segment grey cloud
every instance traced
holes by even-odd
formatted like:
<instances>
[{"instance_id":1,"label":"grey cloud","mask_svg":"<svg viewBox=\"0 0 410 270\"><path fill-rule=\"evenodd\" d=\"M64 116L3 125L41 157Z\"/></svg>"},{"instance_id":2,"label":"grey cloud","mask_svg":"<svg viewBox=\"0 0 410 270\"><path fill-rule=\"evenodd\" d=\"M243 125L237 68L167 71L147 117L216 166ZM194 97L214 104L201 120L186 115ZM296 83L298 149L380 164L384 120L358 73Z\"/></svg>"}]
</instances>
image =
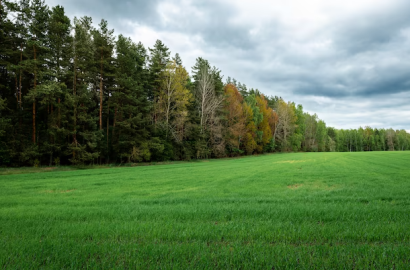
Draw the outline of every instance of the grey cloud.
<instances>
[{"instance_id":1,"label":"grey cloud","mask_svg":"<svg viewBox=\"0 0 410 270\"><path fill-rule=\"evenodd\" d=\"M403 35L404 29L410 33L409 1L393 1L388 9L382 10L372 7L361 13L342 15L330 21L310 36L295 37L294 33L274 17L261 26L234 20L237 13L235 6L219 1L185 1L183 7L180 0L129 1L123 0L112 1L108 0L73 0L69 1L55 0L45 0L50 5L60 4L65 7L70 17L75 16L88 15L93 17L95 22L102 18L107 19L110 26L115 28L117 34L121 33L126 35L133 32L125 22L133 22L138 26L146 26L155 31L161 40L161 33L174 33L191 37L200 37L192 42L206 55L196 55L210 60L211 64L221 69L225 77L232 76L249 87L256 88L268 95L277 95L304 105L306 110L316 113L330 125L355 128L366 123L382 123L380 126L410 129L408 119L400 119L400 111L408 113L410 109L404 102L410 98L410 35ZM164 2L179 5L180 11L166 20L160 15L160 7ZM311 45L328 40L332 42L322 48L316 48ZM326 103L312 101L313 96L325 99ZM360 99L370 102L364 107L355 101ZM364 112L361 117L355 116L354 111ZM184 63L193 63L194 59L183 59ZM251 32L255 27L260 27L256 33ZM404 98L397 100L396 95L400 95ZM177 48L184 48L184 44L180 44ZM352 115L343 117L348 111ZM383 114L383 117L377 116L371 114ZM148 47L153 44L143 44Z\"/></svg>"},{"instance_id":2,"label":"grey cloud","mask_svg":"<svg viewBox=\"0 0 410 270\"><path fill-rule=\"evenodd\" d=\"M380 50L387 44L400 40L400 31L410 27L410 19L408 11L410 10L410 2L406 1L402 1L397 5L395 5L386 10L379 10L367 13L344 18L334 24L331 28L337 48L352 54L373 50Z\"/></svg>"},{"instance_id":3,"label":"grey cloud","mask_svg":"<svg viewBox=\"0 0 410 270\"><path fill-rule=\"evenodd\" d=\"M159 0L140 1L124 0L118 0L114 1L110 0L72 0L68 1L54 0L46 0L47 4L51 6L60 5L64 7L67 13L71 16L91 16L95 23L99 23L99 20L104 19L108 21L109 26L114 27L121 31L122 35L128 32L126 28L122 28L122 22L125 20L131 20L135 22L147 24L155 24L157 20L156 11Z\"/></svg>"},{"instance_id":4,"label":"grey cloud","mask_svg":"<svg viewBox=\"0 0 410 270\"><path fill-rule=\"evenodd\" d=\"M141 25L146 25L158 31L181 32L188 34L201 36L207 46L214 47L230 47L243 48L245 51L254 47L254 43L249 36L249 30L247 26L241 25L236 25L230 22L230 18L235 16L235 9L231 6L219 1L193 1L193 5L183 6L179 15L164 23L158 11L159 4L165 2L175 3L181 7L180 1L162 1L158 0L142 1L120 0L115 1L109 0L72 0L64 3L60 0L48 0L49 5L55 5L59 4L64 6L69 14L93 16L94 20L103 18L107 20L109 24L113 26L124 34L130 31L123 23L127 21L135 22ZM202 16L195 16L198 12Z\"/></svg>"},{"instance_id":5,"label":"grey cloud","mask_svg":"<svg viewBox=\"0 0 410 270\"><path fill-rule=\"evenodd\" d=\"M408 72L401 71L396 73L395 72L387 73L381 73L379 78L372 82L368 82L367 84L363 83L364 86L358 91L358 95L363 96L378 95L378 96L391 94L403 92L410 92L410 77Z\"/></svg>"},{"instance_id":6,"label":"grey cloud","mask_svg":"<svg viewBox=\"0 0 410 270\"><path fill-rule=\"evenodd\" d=\"M250 38L249 31L249 26L235 24L229 21L231 18L235 16L235 8L219 1L194 1L195 5L189 7L179 16L162 27L158 28L158 30L174 31L179 32L184 32L188 34L201 36L206 45L210 47L210 49L217 48L231 48L233 47L237 49L249 50L255 47L255 42ZM201 16L195 16L196 13L201 13Z\"/></svg>"},{"instance_id":7,"label":"grey cloud","mask_svg":"<svg viewBox=\"0 0 410 270\"><path fill-rule=\"evenodd\" d=\"M386 68L377 70L372 76L368 76L368 72L359 69L354 71L356 74L350 73L346 75L334 74L330 74L323 69L319 78L312 76L300 79L298 79L299 84L293 87L293 93L301 95L309 95L329 97L369 97L371 96L380 97L402 92L410 92L410 78L408 70L410 70L409 65L402 65L399 67L395 67L390 69ZM288 80L292 80L290 77Z\"/></svg>"}]
</instances>

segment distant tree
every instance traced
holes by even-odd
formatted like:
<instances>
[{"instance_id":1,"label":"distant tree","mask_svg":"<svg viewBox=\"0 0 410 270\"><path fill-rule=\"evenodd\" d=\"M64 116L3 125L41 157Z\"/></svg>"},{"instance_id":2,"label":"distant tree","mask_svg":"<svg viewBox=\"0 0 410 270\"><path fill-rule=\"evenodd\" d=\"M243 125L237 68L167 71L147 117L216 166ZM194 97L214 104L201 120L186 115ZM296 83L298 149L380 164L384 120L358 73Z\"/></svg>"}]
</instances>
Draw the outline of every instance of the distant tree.
<instances>
[{"instance_id":1,"label":"distant tree","mask_svg":"<svg viewBox=\"0 0 410 270\"><path fill-rule=\"evenodd\" d=\"M258 98L257 94L253 91L251 95L250 93L246 99L246 101L247 105L251 108L253 117L253 123L255 127L254 133L256 134L253 137L255 141L256 145L255 151L259 152L259 153L263 151L263 142L262 144L263 136L263 131L259 127L261 123L262 123L264 119L263 118L264 116L262 111L261 113L261 109L258 105Z\"/></svg>"},{"instance_id":2,"label":"distant tree","mask_svg":"<svg viewBox=\"0 0 410 270\"><path fill-rule=\"evenodd\" d=\"M177 66L182 66L182 59L181 59L179 54L177 52L174 57L173 56L172 61L174 61Z\"/></svg>"},{"instance_id":3,"label":"distant tree","mask_svg":"<svg viewBox=\"0 0 410 270\"><path fill-rule=\"evenodd\" d=\"M393 129L390 129L386 130L386 132L387 146L389 147L389 151L393 151L395 150L394 143L396 135L395 131Z\"/></svg>"},{"instance_id":4,"label":"distant tree","mask_svg":"<svg viewBox=\"0 0 410 270\"><path fill-rule=\"evenodd\" d=\"M305 116L303 110L303 106L299 104L299 105L295 106L293 102L292 108L294 109L296 118L296 123L295 130L291 138L291 143L293 151L297 151L301 150L302 146L302 142L303 143L305 139L304 137L306 130Z\"/></svg>"},{"instance_id":5,"label":"distant tree","mask_svg":"<svg viewBox=\"0 0 410 270\"><path fill-rule=\"evenodd\" d=\"M291 103L287 103L281 99L278 102L276 110L278 114L279 118L276 135L276 140L280 142L282 151L288 151L290 148L290 139L295 129L296 125L297 118L294 110Z\"/></svg>"},{"instance_id":6,"label":"distant tree","mask_svg":"<svg viewBox=\"0 0 410 270\"><path fill-rule=\"evenodd\" d=\"M408 149L409 144L408 137L408 133L404 130L403 129L396 132L397 144L398 147L396 148L400 151L403 151Z\"/></svg>"},{"instance_id":7,"label":"distant tree","mask_svg":"<svg viewBox=\"0 0 410 270\"><path fill-rule=\"evenodd\" d=\"M276 120L274 119L275 115L272 109L268 105L268 103L264 96L265 95L261 95L256 97L257 104L259 108L259 110L263 117L257 128L258 128L258 130L262 135L260 142L259 152L269 152L273 150L274 148L274 144L273 133L271 127L271 123Z\"/></svg>"},{"instance_id":8,"label":"distant tree","mask_svg":"<svg viewBox=\"0 0 410 270\"><path fill-rule=\"evenodd\" d=\"M307 151L316 151L318 150L317 145L317 136L316 138L317 122L318 118L316 114L312 115L308 114L310 113L305 113L304 115L305 125L304 123L305 128L304 141L304 149Z\"/></svg>"},{"instance_id":9,"label":"distant tree","mask_svg":"<svg viewBox=\"0 0 410 270\"><path fill-rule=\"evenodd\" d=\"M256 140L257 138L257 134L256 136L257 129L256 125L254 121L254 117L252 107L246 102L243 104L244 108L244 112L246 119L246 132L244 140L244 144L246 152L249 155L253 154L256 148L257 148L257 144Z\"/></svg>"},{"instance_id":10,"label":"distant tree","mask_svg":"<svg viewBox=\"0 0 410 270\"><path fill-rule=\"evenodd\" d=\"M325 122L323 120L319 120L317 124L316 137L318 139L316 139L318 146L318 151L323 152L327 151L326 150L326 142L328 137L327 134L327 130Z\"/></svg>"}]
</instances>

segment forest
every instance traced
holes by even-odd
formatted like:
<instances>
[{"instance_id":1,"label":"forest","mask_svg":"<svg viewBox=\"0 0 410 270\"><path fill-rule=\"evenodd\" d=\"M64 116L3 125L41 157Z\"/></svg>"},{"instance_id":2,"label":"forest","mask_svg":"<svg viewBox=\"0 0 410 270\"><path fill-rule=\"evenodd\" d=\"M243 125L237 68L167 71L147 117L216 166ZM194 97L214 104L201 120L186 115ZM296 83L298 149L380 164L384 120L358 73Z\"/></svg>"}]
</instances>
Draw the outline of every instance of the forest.
<instances>
[{"instance_id":1,"label":"forest","mask_svg":"<svg viewBox=\"0 0 410 270\"><path fill-rule=\"evenodd\" d=\"M10 1L0 0L0 166L77 165L81 164L130 163L171 160L184 160L228 157L276 152L299 152L398 151L410 150L410 135L405 130L379 129L366 126L357 129L341 130L330 127L316 115L304 111L303 106L276 96L268 96L230 77L224 78L222 71L200 56L189 73L178 53L172 54L167 46L159 40L151 47L146 47L120 34L116 35L104 19L95 28L91 17L68 18L62 6L48 7L43 0L28 0Z\"/></svg>"}]
</instances>

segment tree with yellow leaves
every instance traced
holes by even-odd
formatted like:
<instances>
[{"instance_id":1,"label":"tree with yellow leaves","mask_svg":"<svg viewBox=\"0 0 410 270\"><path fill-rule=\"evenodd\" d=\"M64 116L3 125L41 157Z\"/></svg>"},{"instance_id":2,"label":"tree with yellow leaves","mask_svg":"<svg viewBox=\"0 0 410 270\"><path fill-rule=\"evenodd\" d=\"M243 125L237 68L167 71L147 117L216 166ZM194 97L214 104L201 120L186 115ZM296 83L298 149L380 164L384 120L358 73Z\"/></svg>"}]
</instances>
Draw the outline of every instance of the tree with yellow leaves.
<instances>
[{"instance_id":1,"label":"tree with yellow leaves","mask_svg":"<svg viewBox=\"0 0 410 270\"><path fill-rule=\"evenodd\" d=\"M174 61L170 61L167 65L164 71L161 90L158 94L158 99L156 108L159 124L164 128L167 138L170 133L177 143L181 143L184 135L184 126L187 119L188 112L187 107L192 99L192 95L186 86L189 77L188 73L184 67Z\"/></svg>"},{"instance_id":2,"label":"tree with yellow leaves","mask_svg":"<svg viewBox=\"0 0 410 270\"><path fill-rule=\"evenodd\" d=\"M258 124L258 129L261 134L261 139L259 143L259 147L258 151L260 152L264 151L273 150L273 133L271 127L271 122L275 121L274 116L275 116L273 110L268 105L266 98L262 95L256 97L257 105L259 108L260 113L263 115L262 121ZM270 145L270 150L269 148Z\"/></svg>"},{"instance_id":3,"label":"tree with yellow leaves","mask_svg":"<svg viewBox=\"0 0 410 270\"><path fill-rule=\"evenodd\" d=\"M226 140L227 145L230 151L234 153L241 153L240 147L246 133L246 117L245 112L243 108L243 98L234 84L230 83L224 87L225 95L224 109L226 116L225 126L226 130L225 134Z\"/></svg>"}]
</instances>

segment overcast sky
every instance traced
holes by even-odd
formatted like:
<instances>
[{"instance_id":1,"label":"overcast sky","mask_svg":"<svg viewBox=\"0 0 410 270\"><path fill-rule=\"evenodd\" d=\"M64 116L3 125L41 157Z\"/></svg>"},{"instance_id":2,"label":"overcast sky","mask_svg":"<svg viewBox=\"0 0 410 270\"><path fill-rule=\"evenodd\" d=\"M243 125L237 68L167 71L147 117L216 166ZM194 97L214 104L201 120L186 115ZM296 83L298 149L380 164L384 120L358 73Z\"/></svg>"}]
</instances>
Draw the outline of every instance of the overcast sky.
<instances>
[{"instance_id":1,"label":"overcast sky","mask_svg":"<svg viewBox=\"0 0 410 270\"><path fill-rule=\"evenodd\" d=\"M104 17L116 33L131 37L135 42L141 41L146 47L152 47L157 39L162 40L172 53L179 53L186 68L190 71L197 57L202 57L221 70L225 79L229 76L268 95L275 95L304 106L305 111L316 114L330 126L347 129L368 126L410 130L410 1L406 0L290 0L286 1L272 0L228 0L222 1L201 0L45 0L49 6L63 5L69 17L91 16L96 24Z\"/></svg>"}]
</instances>

